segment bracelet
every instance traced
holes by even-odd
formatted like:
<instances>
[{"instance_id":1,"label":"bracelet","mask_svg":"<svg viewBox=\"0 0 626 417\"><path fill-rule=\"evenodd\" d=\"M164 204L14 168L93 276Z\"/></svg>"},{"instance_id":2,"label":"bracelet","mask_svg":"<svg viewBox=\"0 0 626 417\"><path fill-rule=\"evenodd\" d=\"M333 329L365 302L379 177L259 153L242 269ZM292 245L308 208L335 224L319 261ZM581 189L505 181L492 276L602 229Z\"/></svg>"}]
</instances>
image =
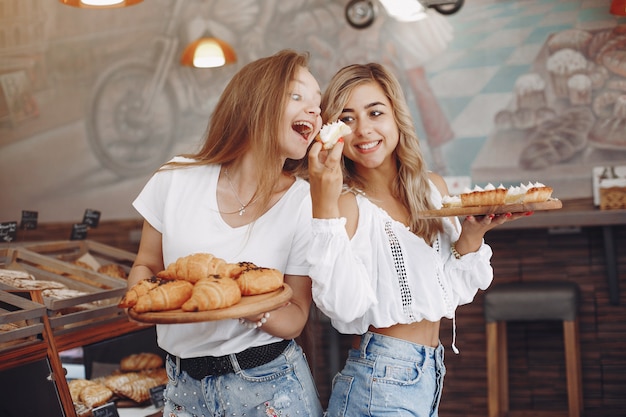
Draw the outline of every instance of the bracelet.
<instances>
[{"instance_id":1,"label":"bracelet","mask_svg":"<svg viewBox=\"0 0 626 417\"><path fill-rule=\"evenodd\" d=\"M239 319L240 324L241 324L248 328L249 329L256 329L261 327L266 323L270 316L270 312L266 312L261 315L263 316L258 320L259 321L253 322L249 321L242 318Z\"/></svg>"},{"instance_id":2,"label":"bracelet","mask_svg":"<svg viewBox=\"0 0 626 417\"><path fill-rule=\"evenodd\" d=\"M456 248L456 243L458 242L453 242L451 245L450 249L453 256L457 259L461 259L462 255L458 252Z\"/></svg>"}]
</instances>

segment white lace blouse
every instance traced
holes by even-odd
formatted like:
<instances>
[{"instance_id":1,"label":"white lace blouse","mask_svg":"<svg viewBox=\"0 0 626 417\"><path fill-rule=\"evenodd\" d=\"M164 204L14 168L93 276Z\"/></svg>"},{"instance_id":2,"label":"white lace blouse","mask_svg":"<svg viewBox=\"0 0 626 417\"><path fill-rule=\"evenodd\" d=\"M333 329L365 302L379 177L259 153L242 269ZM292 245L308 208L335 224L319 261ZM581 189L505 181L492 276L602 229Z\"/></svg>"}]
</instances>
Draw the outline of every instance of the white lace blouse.
<instances>
[{"instance_id":1,"label":"white lace blouse","mask_svg":"<svg viewBox=\"0 0 626 417\"><path fill-rule=\"evenodd\" d=\"M393 219L383 210L361 195L356 195L359 212L357 231L350 241L345 228L346 219L313 219L313 237L307 258L311 265L309 274L313 280L313 298L319 309L331 319L332 324L339 332L347 334L364 334L370 325L383 328L399 323L406 324L423 320L436 321L445 318L454 319L455 310L457 306L471 302L479 289L485 290L492 282L493 272L490 262L492 254L491 248L483 242L477 252L467 254L458 259L451 255L450 245L458 239L461 227L458 219L444 219L444 232L440 234L432 246L408 230L405 225ZM431 200L436 207L441 207L441 195L431 181Z\"/></svg>"}]
</instances>

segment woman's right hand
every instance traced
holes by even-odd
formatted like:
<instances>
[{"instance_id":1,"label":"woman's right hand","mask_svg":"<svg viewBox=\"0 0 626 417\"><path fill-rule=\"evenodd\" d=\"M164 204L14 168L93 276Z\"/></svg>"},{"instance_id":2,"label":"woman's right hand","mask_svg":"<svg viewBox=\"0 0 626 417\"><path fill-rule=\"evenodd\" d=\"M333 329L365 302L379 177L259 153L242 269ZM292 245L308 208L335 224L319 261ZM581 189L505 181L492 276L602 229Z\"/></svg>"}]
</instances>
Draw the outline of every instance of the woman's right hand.
<instances>
[{"instance_id":1,"label":"woman's right hand","mask_svg":"<svg viewBox=\"0 0 626 417\"><path fill-rule=\"evenodd\" d=\"M342 152L344 144L341 138L331 150L323 150L323 146L321 142L315 142L309 151L308 160L308 165L310 188L314 218L336 218L340 216L338 202L339 196L341 195L343 184L343 177L341 165Z\"/></svg>"}]
</instances>

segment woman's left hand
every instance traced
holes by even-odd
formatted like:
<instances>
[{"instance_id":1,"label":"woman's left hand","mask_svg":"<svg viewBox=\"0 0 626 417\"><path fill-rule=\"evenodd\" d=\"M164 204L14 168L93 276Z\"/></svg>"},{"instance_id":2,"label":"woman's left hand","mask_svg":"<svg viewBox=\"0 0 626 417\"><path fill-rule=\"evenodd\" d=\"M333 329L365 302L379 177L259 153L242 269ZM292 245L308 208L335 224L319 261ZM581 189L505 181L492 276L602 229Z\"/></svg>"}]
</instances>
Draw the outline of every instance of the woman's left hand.
<instances>
[{"instance_id":1,"label":"woman's left hand","mask_svg":"<svg viewBox=\"0 0 626 417\"><path fill-rule=\"evenodd\" d=\"M462 224L461 234L456 244L456 249L462 254L476 251L480 246L485 234L489 231L504 223L534 214L531 212L522 212L520 213L514 213L492 214L476 216L466 216Z\"/></svg>"}]
</instances>

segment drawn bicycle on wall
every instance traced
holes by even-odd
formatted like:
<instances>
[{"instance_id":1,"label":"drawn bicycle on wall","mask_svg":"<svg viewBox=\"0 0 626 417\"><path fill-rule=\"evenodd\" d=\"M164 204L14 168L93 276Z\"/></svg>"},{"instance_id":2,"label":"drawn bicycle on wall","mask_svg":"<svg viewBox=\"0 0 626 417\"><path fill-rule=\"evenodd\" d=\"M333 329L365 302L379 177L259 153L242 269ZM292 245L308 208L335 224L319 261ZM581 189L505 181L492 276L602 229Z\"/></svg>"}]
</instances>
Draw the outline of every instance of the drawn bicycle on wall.
<instances>
[{"instance_id":1,"label":"drawn bicycle on wall","mask_svg":"<svg viewBox=\"0 0 626 417\"><path fill-rule=\"evenodd\" d=\"M183 118L183 110L194 112L206 122L212 104L197 80L184 71L195 70L178 66L178 59L180 40L177 31L184 0L176 0L164 34L158 35L154 41L157 53L155 61L136 58L124 59L114 64L103 72L96 82L89 100L88 116L86 120L87 138L90 147L101 164L121 177L134 177L152 172L170 157L174 146L188 127Z\"/></svg>"}]
</instances>

